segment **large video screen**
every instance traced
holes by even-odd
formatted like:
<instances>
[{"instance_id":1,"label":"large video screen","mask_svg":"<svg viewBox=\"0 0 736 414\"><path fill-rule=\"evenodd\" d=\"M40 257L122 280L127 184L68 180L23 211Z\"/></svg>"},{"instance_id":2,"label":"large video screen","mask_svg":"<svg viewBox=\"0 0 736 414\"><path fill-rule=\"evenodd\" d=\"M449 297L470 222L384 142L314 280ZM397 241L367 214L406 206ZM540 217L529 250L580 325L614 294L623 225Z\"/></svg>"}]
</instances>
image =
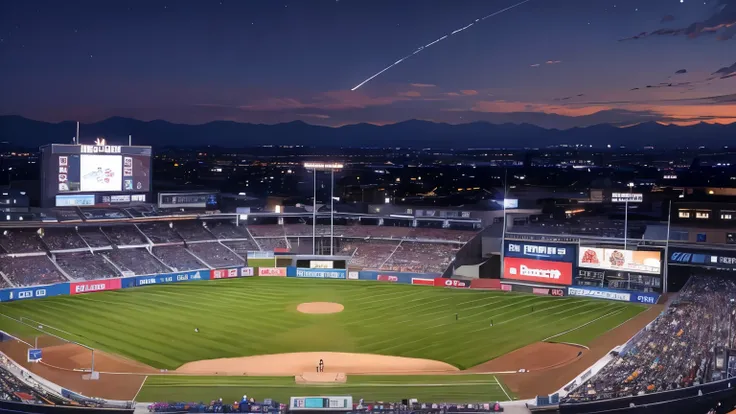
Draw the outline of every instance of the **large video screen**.
<instances>
[{"instance_id":1,"label":"large video screen","mask_svg":"<svg viewBox=\"0 0 736 414\"><path fill-rule=\"evenodd\" d=\"M42 148L42 159L44 200L53 200L56 195L83 193L150 193L151 177L151 147L103 145L63 145L55 144Z\"/></svg>"},{"instance_id":2,"label":"large video screen","mask_svg":"<svg viewBox=\"0 0 736 414\"><path fill-rule=\"evenodd\" d=\"M578 256L578 263L579 267L607 270L614 270L654 274L658 275L661 274L661 251L638 251L609 248L584 247L580 246Z\"/></svg>"}]
</instances>

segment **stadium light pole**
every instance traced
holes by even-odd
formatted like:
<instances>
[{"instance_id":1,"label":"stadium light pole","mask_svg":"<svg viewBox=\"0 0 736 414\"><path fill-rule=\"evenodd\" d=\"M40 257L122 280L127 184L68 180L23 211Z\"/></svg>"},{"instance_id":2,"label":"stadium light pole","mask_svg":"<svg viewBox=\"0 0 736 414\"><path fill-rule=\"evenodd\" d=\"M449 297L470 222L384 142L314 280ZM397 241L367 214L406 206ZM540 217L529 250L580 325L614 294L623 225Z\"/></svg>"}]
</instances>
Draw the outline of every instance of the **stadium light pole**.
<instances>
[{"instance_id":1,"label":"stadium light pole","mask_svg":"<svg viewBox=\"0 0 736 414\"><path fill-rule=\"evenodd\" d=\"M316 255L316 183L317 171L331 171L331 190L330 229L330 255L333 255L333 251L334 247L333 243L334 239L334 173L336 170L340 170L345 166L341 163L335 162L304 162L304 168L313 170L314 183L313 204L313 255Z\"/></svg>"},{"instance_id":2,"label":"stadium light pole","mask_svg":"<svg viewBox=\"0 0 736 414\"><path fill-rule=\"evenodd\" d=\"M635 184L633 182L629 182L627 185L629 188L629 197L626 198L625 203L625 219L624 240L624 250L627 250L628 227L628 204L629 200L631 197L632 191Z\"/></svg>"}]
</instances>

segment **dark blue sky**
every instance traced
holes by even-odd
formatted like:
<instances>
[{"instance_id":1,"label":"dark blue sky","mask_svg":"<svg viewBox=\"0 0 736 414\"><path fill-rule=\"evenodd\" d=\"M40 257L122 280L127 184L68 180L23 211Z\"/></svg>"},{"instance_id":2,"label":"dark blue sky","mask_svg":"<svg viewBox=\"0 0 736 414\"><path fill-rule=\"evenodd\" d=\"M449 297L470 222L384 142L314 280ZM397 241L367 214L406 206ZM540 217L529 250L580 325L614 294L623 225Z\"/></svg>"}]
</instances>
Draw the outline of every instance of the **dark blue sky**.
<instances>
[{"instance_id":1,"label":"dark blue sky","mask_svg":"<svg viewBox=\"0 0 736 414\"><path fill-rule=\"evenodd\" d=\"M736 122L736 75L736 36L736 0L534 0L481 22L409 58L354 92L352 87L418 47L521 0L210 0L74 1L0 0L0 114L16 114L48 121L72 120L93 121L116 115L196 124L218 119L270 123L298 120L333 126L359 122L388 123L414 118L456 123L476 120L530 122L544 126L565 127L602 122L628 124L649 120L684 123L705 121Z\"/></svg>"}]
</instances>

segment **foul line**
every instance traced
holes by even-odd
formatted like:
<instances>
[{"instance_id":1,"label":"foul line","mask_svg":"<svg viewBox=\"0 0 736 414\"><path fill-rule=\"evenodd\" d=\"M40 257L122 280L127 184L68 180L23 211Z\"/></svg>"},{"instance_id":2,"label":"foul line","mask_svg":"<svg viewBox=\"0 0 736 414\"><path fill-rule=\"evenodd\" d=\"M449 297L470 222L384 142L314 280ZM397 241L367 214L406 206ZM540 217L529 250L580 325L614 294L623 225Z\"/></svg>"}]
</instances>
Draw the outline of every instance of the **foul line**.
<instances>
[{"instance_id":1,"label":"foul line","mask_svg":"<svg viewBox=\"0 0 736 414\"><path fill-rule=\"evenodd\" d=\"M508 400L508 401L512 401L512 399L505 389L501 384L495 375L494 377L494 381L495 379L496 383L502 390L506 396Z\"/></svg>"},{"instance_id":2,"label":"foul line","mask_svg":"<svg viewBox=\"0 0 736 414\"><path fill-rule=\"evenodd\" d=\"M582 328L595 322L606 317L619 313L623 311L623 309L618 310L610 312L586 323L579 326L560 333L554 335L542 340L542 342L545 342L549 340L566 334Z\"/></svg>"},{"instance_id":3,"label":"foul line","mask_svg":"<svg viewBox=\"0 0 736 414\"><path fill-rule=\"evenodd\" d=\"M148 378L148 376L146 376L142 382L138 390L132 400L135 401L137 400L137 398L143 387Z\"/></svg>"}]
</instances>

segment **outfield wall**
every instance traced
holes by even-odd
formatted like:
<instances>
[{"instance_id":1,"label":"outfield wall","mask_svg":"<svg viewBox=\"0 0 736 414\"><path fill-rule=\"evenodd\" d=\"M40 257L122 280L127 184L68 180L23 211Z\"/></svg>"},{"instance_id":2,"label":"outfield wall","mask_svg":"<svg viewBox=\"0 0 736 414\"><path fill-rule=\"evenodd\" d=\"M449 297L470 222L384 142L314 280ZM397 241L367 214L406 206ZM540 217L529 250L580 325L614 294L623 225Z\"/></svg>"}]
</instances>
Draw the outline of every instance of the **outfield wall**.
<instances>
[{"instance_id":1,"label":"outfield wall","mask_svg":"<svg viewBox=\"0 0 736 414\"><path fill-rule=\"evenodd\" d=\"M456 279L442 278L439 273L412 273L370 270L364 271L349 271L345 269L319 269L290 267L262 267L240 266L227 268L195 270L181 272L69 282L38 286L0 289L0 302L5 302L65 295L73 295L138 287L173 283L257 276L266 277L282 277L316 279L349 280L366 280L417 285L458 288L491 289L497 290L501 288L500 280L474 281L467 281Z\"/></svg>"}]
</instances>

